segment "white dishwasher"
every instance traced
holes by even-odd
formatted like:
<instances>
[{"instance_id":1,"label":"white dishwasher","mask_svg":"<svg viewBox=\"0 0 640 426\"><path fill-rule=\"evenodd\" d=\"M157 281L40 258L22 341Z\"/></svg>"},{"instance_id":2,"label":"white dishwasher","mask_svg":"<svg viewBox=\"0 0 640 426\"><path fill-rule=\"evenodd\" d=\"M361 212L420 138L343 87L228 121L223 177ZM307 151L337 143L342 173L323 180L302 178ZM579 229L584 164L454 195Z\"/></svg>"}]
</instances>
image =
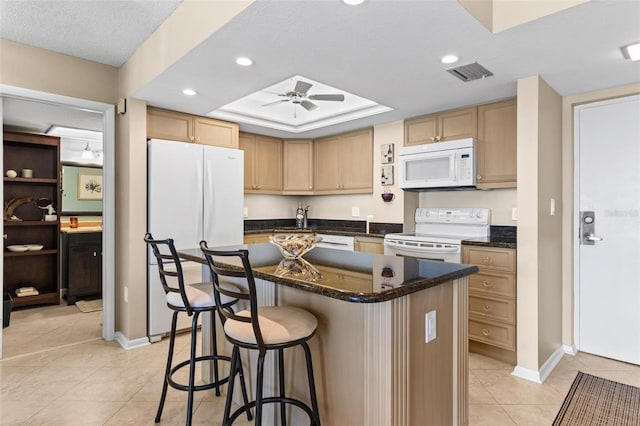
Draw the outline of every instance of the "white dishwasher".
<instances>
[{"instance_id":1,"label":"white dishwasher","mask_svg":"<svg viewBox=\"0 0 640 426\"><path fill-rule=\"evenodd\" d=\"M322 238L321 242L317 244L317 247L330 248L338 250L350 251L354 251L354 237L352 236L337 235L323 234L317 234L317 236Z\"/></svg>"}]
</instances>

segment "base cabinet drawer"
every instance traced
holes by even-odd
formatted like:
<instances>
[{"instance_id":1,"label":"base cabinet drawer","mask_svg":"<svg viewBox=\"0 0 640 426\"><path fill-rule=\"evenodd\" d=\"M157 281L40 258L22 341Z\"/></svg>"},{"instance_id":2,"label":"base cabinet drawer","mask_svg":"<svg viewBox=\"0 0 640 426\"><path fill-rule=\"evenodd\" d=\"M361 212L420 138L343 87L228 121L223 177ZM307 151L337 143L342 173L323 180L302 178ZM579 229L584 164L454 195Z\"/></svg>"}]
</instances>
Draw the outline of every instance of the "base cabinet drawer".
<instances>
[{"instance_id":1,"label":"base cabinet drawer","mask_svg":"<svg viewBox=\"0 0 640 426\"><path fill-rule=\"evenodd\" d=\"M505 325L486 322L474 319L469 319L469 339L497 346L509 350L515 350L515 325Z\"/></svg>"},{"instance_id":2,"label":"base cabinet drawer","mask_svg":"<svg viewBox=\"0 0 640 426\"><path fill-rule=\"evenodd\" d=\"M471 294L476 294L486 296L496 296L510 298L515 298L515 280L512 274L479 273L470 276L469 290Z\"/></svg>"},{"instance_id":3,"label":"base cabinet drawer","mask_svg":"<svg viewBox=\"0 0 640 426\"><path fill-rule=\"evenodd\" d=\"M474 264L480 267L481 272L489 271L493 271L511 273L515 273L515 251L510 249L479 247L468 246L465 247L466 255L466 263Z\"/></svg>"},{"instance_id":4,"label":"base cabinet drawer","mask_svg":"<svg viewBox=\"0 0 640 426\"><path fill-rule=\"evenodd\" d=\"M469 315L477 317L505 322L511 324L515 324L515 305L514 300L497 299L481 297L470 295L469 298Z\"/></svg>"}]
</instances>

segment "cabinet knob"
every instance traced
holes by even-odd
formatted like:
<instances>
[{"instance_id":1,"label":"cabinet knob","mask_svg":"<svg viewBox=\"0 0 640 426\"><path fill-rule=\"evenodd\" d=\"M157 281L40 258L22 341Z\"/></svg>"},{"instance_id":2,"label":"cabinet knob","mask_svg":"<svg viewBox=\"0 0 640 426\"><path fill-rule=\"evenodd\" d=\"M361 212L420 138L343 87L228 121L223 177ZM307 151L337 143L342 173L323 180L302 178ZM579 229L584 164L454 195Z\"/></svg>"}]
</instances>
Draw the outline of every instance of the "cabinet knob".
<instances>
[{"instance_id":1,"label":"cabinet knob","mask_svg":"<svg viewBox=\"0 0 640 426\"><path fill-rule=\"evenodd\" d=\"M482 180L483 178L483 176L481 175L477 175L477 180Z\"/></svg>"},{"instance_id":2,"label":"cabinet knob","mask_svg":"<svg viewBox=\"0 0 640 426\"><path fill-rule=\"evenodd\" d=\"M97 255L97 254L94 250L93 255L95 258Z\"/></svg>"},{"instance_id":3,"label":"cabinet knob","mask_svg":"<svg viewBox=\"0 0 640 426\"><path fill-rule=\"evenodd\" d=\"M482 281L482 285L487 288L491 287L493 285L490 282L485 280L486 281Z\"/></svg>"},{"instance_id":4,"label":"cabinet knob","mask_svg":"<svg viewBox=\"0 0 640 426\"><path fill-rule=\"evenodd\" d=\"M483 261L486 265L487 264L491 263L491 258L489 256L485 256L487 257L484 257Z\"/></svg>"},{"instance_id":5,"label":"cabinet knob","mask_svg":"<svg viewBox=\"0 0 640 426\"><path fill-rule=\"evenodd\" d=\"M490 311L491 309L492 308L488 305L484 305L482 309L485 311Z\"/></svg>"},{"instance_id":6,"label":"cabinet knob","mask_svg":"<svg viewBox=\"0 0 640 426\"><path fill-rule=\"evenodd\" d=\"M311 190L312 189L313 189L312 185L311 185L307 188Z\"/></svg>"},{"instance_id":7,"label":"cabinet knob","mask_svg":"<svg viewBox=\"0 0 640 426\"><path fill-rule=\"evenodd\" d=\"M490 331L489 330L485 328L485 329L482 330L482 334L485 336L489 336L490 335Z\"/></svg>"}]
</instances>

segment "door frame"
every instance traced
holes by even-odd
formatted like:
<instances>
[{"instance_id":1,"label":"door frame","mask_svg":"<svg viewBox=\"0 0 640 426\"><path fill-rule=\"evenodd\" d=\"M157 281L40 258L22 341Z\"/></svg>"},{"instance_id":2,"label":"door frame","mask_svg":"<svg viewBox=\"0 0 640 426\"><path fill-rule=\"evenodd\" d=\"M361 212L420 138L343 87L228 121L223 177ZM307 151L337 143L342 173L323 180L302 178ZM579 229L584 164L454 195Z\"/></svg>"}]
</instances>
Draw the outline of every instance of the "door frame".
<instances>
[{"instance_id":1,"label":"door frame","mask_svg":"<svg viewBox=\"0 0 640 426\"><path fill-rule=\"evenodd\" d=\"M14 97L32 101L49 103L74 108L85 109L101 113L103 118L103 214L102 218L103 224L102 294L103 302L103 320L102 335L103 339L109 341L115 339L115 106L111 104L66 96L0 84L0 125L2 125L2 97ZM0 328L0 359L2 359L2 332ZM0 179L0 198L3 202L3 183ZM4 270L3 259L0 258L0 277ZM0 222L0 232L4 232L3 226ZM0 152L0 162L4 161Z\"/></svg>"},{"instance_id":2,"label":"door frame","mask_svg":"<svg viewBox=\"0 0 640 426\"><path fill-rule=\"evenodd\" d=\"M608 105L622 102L626 99L640 99L640 95L629 94L603 100L593 100L593 101L574 106L573 111L573 204L572 224L573 231L573 274L574 290L573 294L574 300L573 307L574 311L573 320L573 345L576 351L580 351L581 347L580 342L580 288L581 284L580 275L580 236L579 231L580 219L580 149L579 112L584 109L591 108L595 106Z\"/></svg>"}]
</instances>

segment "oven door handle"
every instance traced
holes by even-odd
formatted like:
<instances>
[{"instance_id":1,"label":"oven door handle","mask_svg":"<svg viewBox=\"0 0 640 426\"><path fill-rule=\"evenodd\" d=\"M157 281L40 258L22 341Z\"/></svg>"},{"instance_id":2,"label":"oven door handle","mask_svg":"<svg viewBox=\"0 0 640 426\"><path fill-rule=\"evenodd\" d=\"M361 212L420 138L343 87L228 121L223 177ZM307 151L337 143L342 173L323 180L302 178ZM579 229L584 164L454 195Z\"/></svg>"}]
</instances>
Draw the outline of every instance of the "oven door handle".
<instances>
[{"instance_id":1,"label":"oven door handle","mask_svg":"<svg viewBox=\"0 0 640 426\"><path fill-rule=\"evenodd\" d=\"M392 241L386 241L384 244L389 247L394 248L401 249L407 251L422 253L454 253L459 251L459 247L439 248L441 249L427 248L422 246L416 245L406 245Z\"/></svg>"}]
</instances>

